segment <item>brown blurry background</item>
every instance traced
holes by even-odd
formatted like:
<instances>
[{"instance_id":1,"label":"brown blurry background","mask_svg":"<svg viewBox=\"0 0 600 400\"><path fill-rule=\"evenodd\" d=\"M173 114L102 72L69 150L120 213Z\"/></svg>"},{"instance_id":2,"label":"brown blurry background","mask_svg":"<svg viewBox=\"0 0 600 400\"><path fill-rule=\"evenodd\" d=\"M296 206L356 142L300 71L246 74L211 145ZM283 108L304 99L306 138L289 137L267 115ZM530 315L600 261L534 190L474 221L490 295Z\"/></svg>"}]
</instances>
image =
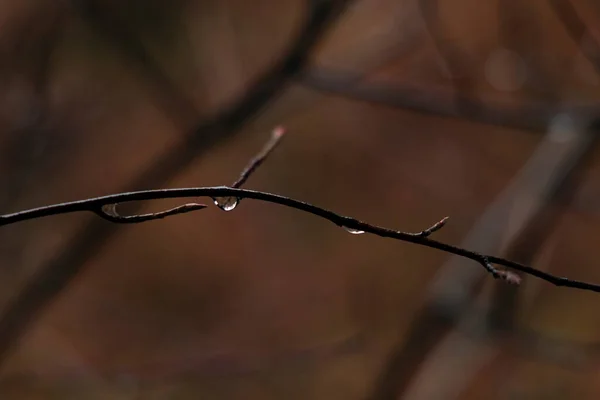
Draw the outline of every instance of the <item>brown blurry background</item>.
<instances>
[{"instance_id":1,"label":"brown blurry background","mask_svg":"<svg viewBox=\"0 0 600 400\"><path fill-rule=\"evenodd\" d=\"M56 2L24 1L0 2L0 213L133 189L230 184L279 123L289 130L283 142L248 182L247 187L282 194L394 229L419 231L449 214L449 224L435 235L440 240L523 262L554 274L600 283L600 149L596 140L600 102L600 8L594 0L454 0L282 0L176 0L76 0ZM476 263L426 248L367 235L356 236L315 217L278 206L246 200L232 212L210 209L133 226L113 225L85 213L29 221L0 228L0 398L5 399L537 399L599 399L600 295L560 288L527 277L519 289L492 281ZM143 210L159 210L179 202L159 201L141 205Z\"/></svg>"}]
</instances>

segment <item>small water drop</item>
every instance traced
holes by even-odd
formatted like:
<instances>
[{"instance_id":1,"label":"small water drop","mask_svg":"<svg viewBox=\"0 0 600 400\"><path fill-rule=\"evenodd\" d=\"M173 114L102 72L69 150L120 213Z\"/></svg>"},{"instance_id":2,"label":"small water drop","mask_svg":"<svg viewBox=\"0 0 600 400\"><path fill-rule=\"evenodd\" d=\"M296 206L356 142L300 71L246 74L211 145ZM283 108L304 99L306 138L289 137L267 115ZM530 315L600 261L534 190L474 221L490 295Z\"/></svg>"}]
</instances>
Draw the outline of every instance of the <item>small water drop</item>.
<instances>
[{"instance_id":1,"label":"small water drop","mask_svg":"<svg viewBox=\"0 0 600 400\"><path fill-rule=\"evenodd\" d=\"M119 217L119 214L117 210L117 204L115 203L111 204L103 205L102 207L102 211L109 215L113 217Z\"/></svg>"},{"instance_id":2,"label":"small water drop","mask_svg":"<svg viewBox=\"0 0 600 400\"><path fill-rule=\"evenodd\" d=\"M358 235L366 233L362 230L357 229L344 226L343 225L343 229L344 229L349 233L354 235Z\"/></svg>"},{"instance_id":3,"label":"small water drop","mask_svg":"<svg viewBox=\"0 0 600 400\"><path fill-rule=\"evenodd\" d=\"M213 198L214 204L224 211L230 211L234 210L237 206L239 202L239 198L235 197L236 196L233 196L229 197L217 197Z\"/></svg>"}]
</instances>

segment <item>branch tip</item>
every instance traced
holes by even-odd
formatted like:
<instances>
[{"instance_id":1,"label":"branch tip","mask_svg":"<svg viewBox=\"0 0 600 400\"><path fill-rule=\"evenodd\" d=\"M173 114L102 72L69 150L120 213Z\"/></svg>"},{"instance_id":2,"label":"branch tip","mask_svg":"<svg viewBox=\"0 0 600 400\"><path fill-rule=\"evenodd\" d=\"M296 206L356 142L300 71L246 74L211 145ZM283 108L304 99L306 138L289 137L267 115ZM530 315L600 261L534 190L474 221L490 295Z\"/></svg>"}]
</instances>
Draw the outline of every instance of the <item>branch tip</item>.
<instances>
[{"instance_id":1,"label":"branch tip","mask_svg":"<svg viewBox=\"0 0 600 400\"><path fill-rule=\"evenodd\" d=\"M236 188L240 188L247 180L250 176L265 160L271 153L279 143L286 131L283 126L278 126L273 129L270 140L266 143L258 154L250 160L250 161L244 169L237 180L233 183L231 187Z\"/></svg>"},{"instance_id":2,"label":"branch tip","mask_svg":"<svg viewBox=\"0 0 600 400\"><path fill-rule=\"evenodd\" d=\"M449 218L449 216L447 216L442 219L430 227L417 234L417 236L422 237L427 237L444 227L447 222Z\"/></svg>"},{"instance_id":3,"label":"branch tip","mask_svg":"<svg viewBox=\"0 0 600 400\"><path fill-rule=\"evenodd\" d=\"M187 213L206 208L207 205L196 203L188 203L166 210L153 213L140 214L128 216L123 216L118 213L116 208L119 203L114 203L110 204L107 204L92 210L97 215L110 222L117 223L138 223L165 218L174 215Z\"/></svg>"},{"instance_id":4,"label":"branch tip","mask_svg":"<svg viewBox=\"0 0 600 400\"><path fill-rule=\"evenodd\" d=\"M275 127L272 132L272 138L275 139L279 140L282 136L284 136L287 131L285 127L281 125L280 125L276 127Z\"/></svg>"}]
</instances>

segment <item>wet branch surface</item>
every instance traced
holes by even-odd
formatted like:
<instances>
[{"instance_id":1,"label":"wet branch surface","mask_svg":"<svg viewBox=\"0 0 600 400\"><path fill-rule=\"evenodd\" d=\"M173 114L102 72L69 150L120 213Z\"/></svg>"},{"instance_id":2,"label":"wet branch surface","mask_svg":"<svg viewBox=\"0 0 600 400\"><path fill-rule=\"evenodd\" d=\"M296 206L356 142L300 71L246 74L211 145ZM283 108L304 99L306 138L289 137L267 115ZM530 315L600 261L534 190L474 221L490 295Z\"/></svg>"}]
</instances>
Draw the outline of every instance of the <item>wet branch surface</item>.
<instances>
[{"instance_id":1,"label":"wet branch surface","mask_svg":"<svg viewBox=\"0 0 600 400\"><path fill-rule=\"evenodd\" d=\"M116 213L116 205L122 203L164 199L208 197L213 199L216 205L224 211L233 211L241 199L251 199L280 205L301 211L329 221L353 234L362 234L366 233L407 242L435 249L469 259L478 263L495 278L502 279L512 284L520 284L520 277L512 271L516 271L539 278L555 285L596 292L600 292L600 285L557 276L507 259L477 252L431 239L431 235L443 227L447 223L448 217L419 232L405 232L371 224L303 201L272 193L224 186L200 187L147 190L120 193L41 207L0 216L0 226L46 217L78 212L92 212L114 223L137 223L202 209L207 206L196 203L190 203L168 210L155 213L135 215L124 217ZM262 154L252 160L235 185L244 180L264 159L274 147L281 134L276 129L273 135L274 142L266 146ZM223 205L219 199L228 199L229 208ZM508 269L499 269L495 266L501 266Z\"/></svg>"}]
</instances>

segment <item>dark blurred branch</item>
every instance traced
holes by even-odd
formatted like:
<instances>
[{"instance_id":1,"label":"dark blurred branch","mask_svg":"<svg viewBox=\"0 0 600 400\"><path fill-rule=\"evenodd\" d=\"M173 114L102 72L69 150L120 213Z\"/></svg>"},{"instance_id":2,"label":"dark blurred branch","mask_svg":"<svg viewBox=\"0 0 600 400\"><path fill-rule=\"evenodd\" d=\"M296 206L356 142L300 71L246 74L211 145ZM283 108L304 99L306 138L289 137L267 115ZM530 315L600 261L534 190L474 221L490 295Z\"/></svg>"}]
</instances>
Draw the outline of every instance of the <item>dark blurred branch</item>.
<instances>
[{"instance_id":1,"label":"dark blurred branch","mask_svg":"<svg viewBox=\"0 0 600 400\"><path fill-rule=\"evenodd\" d=\"M139 223L164 218L175 215L187 213L206 208L205 204L189 203L166 210L158 212L123 216L117 210L118 203L113 203L91 210L101 217L113 223ZM255 157L251 159L238 178L232 185L233 188L240 188L257 168L261 165L275 148L283 136L285 131L282 127L277 127L273 131L270 139L259 153ZM228 210L228 207L234 208L239 204L239 199L235 197L218 198L215 196L214 201L216 205L223 209ZM434 228L439 229L442 226Z\"/></svg>"},{"instance_id":2,"label":"dark blurred branch","mask_svg":"<svg viewBox=\"0 0 600 400\"><path fill-rule=\"evenodd\" d=\"M180 142L160 155L154 163L127 185L125 191L134 190L142 190L148 187L163 185L192 163L197 157L218 143L233 136L249 120L255 116L278 95L282 92L290 79L301 71L307 63L310 52L351 0L310 1L305 19L298 33L283 55L249 87L248 91L229 108L221 112L199 125ZM36 318L84 268L85 263L94 257L118 230L119 224L108 224L97 220L93 220L75 234L72 241L57 255L39 269L24 287L15 296L6 307L0 319L0 363L5 359L8 352Z\"/></svg>"},{"instance_id":3,"label":"dark blurred branch","mask_svg":"<svg viewBox=\"0 0 600 400\"><path fill-rule=\"evenodd\" d=\"M586 118L598 115L599 105L555 105L533 102L528 102L521 104L509 104L483 100L477 100L464 94L461 101L470 104L459 109L455 106L452 94L428 89L415 85L402 85L390 83L369 83L359 82L355 74L318 67L307 71L300 76L300 82L309 88L334 95L406 110L429 115L463 119L486 124L536 131L544 131L548 125L557 114L564 112L574 116Z\"/></svg>"},{"instance_id":4,"label":"dark blurred branch","mask_svg":"<svg viewBox=\"0 0 600 400\"><path fill-rule=\"evenodd\" d=\"M561 215L565 212L583 180L582 176L584 170L589 164L591 155L598 142L598 135L592 135L585 133L573 134L572 140L574 151L563 164L560 170L555 173L556 177L555 183L550 189L529 220L511 241L504 253L507 258L526 264L532 263L549 236L555 231ZM512 330L518 307L518 293L505 285L495 287L489 321L492 329L503 331Z\"/></svg>"},{"instance_id":5,"label":"dark blurred branch","mask_svg":"<svg viewBox=\"0 0 600 400\"><path fill-rule=\"evenodd\" d=\"M37 57L33 61L34 64L33 79L34 86L37 92L46 100L48 87L53 70L54 55L58 43L62 36L66 17L64 13L59 11L51 20L49 30L42 35L39 39L38 47L35 53Z\"/></svg>"},{"instance_id":6,"label":"dark blurred branch","mask_svg":"<svg viewBox=\"0 0 600 400\"><path fill-rule=\"evenodd\" d=\"M116 208L117 204L111 204L103 206L94 210L96 214L110 222L117 223L138 223L165 218L170 216L187 213L206 208L206 205L195 203L188 203L167 210L151 213L124 216L119 214Z\"/></svg>"},{"instance_id":7,"label":"dark blurred branch","mask_svg":"<svg viewBox=\"0 0 600 400\"><path fill-rule=\"evenodd\" d=\"M193 118L197 118L198 113L193 103L157 63L156 59L150 54L140 39L129 27L125 22L110 12L106 4L93 0L72 0L71 3L81 16L95 32L110 43L128 59L137 65L137 70L140 74L156 91L156 99L169 111L169 115L178 115L182 121L188 121Z\"/></svg>"},{"instance_id":8,"label":"dark blurred branch","mask_svg":"<svg viewBox=\"0 0 600 400\"><path fill-rule=\"evenodd\" d=\"M458 101L455 94L436 91L415 85L404 85L389 83L369 83L361 82L366 75L319 67L315 67L300 75L300 82L310 88L319 91L360 101L369 102L430 115L464 119L487 124L538 131L545 131L551 120L559 113L564 112L574 116L586 118L598 116L599 105L553 104L547 102L527 101L520 104L509 104L476 98L468 92L462 92ZM548 0L576 43L581 46L581 50L600 74L600 45L588 34L588 30L571 3L567 0ZM451 73L459 76L465 72L459 67L453 50L444 39L436 19L436 7L432 0L422 0L419 4L425 21L439 52L446 62Z\"/></svg>"},{"instance_id":9,"label":"dark blurred branch","mask_svg":"<svg viewBox=\"0 0 600 400\"><path fill-rule=\"evenodd\" d=\"M571 38L579 48L582 53L590 62L598 74L600 74L600 45L589 32L589 30L585 23L580 17L576 9L570 0L548 0L549 4L552 8L557 16L563 24Z\"/></svg>"},{"instance_id":10,"label":"dark blurred branch","mask_svg":"<svg viewBox=\"0 0 600 400\"><path fill-rule=\"evenodd\" d=\"M426 28L430 35L439 54L443 60L450 75L455 88L454 99L457 108L460 113L466 114L479 113L480 105L474 94L474 83L471 75L472 71L467 65L469 61L466 53L457 48L451 41L447 39L443 29L442 22L439 16L439 5L438 0L419 0L418 3Z\"/></svg>"}]
</instances>

